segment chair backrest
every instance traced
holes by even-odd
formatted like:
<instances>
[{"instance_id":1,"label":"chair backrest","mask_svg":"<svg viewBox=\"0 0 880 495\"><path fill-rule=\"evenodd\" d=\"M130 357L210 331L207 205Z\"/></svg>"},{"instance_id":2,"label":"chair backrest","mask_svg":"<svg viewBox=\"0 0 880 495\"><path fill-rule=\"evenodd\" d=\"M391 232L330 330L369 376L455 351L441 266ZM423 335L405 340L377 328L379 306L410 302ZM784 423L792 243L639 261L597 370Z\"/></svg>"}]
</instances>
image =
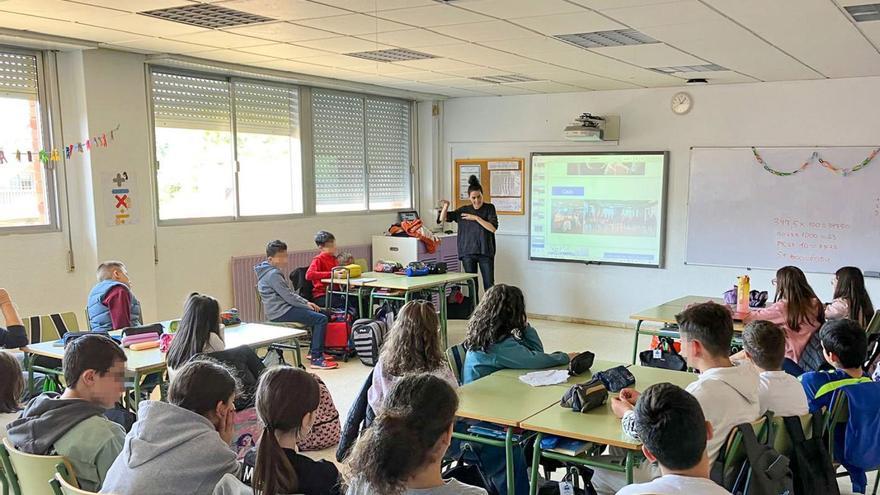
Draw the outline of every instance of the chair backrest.
<instances>
[{"instance_id":1,"label":"chair backrest","mask_svg":"<svg viewBox=\"0 0 880 495\"><path fill-rule=\"evenodd\" d=\"M80 330L76 316L74 312L67 312L44 315L34 316L23 318L23 324L29 337L31 343L47 342L60 339L66 333Z\"/></svg>"},{"instance_id":2,"label":"chair backrest","mask_svg":"<svg viewBox=\"0 0 880 495\"><path fill-rule=\"evenodd\" d=\"M771 421L773 437L771 445L777 452L790 458L793 448L793 444L790 436L784 424L784 418L781 416L774 416ZM806 439L812 438L812 414L807 414L799 417L802 428Z\"/></svg>"},{"instance_id":3,"label":"chair backrest","mask_svg":"<svg viewBox=\"0 0 880 495\"><path fill-rule=\"evenodd\" d=\"M836 390L832 399L832 404L826 415L825 431L827 432L827 437L828 443L827 445L828 451L832 456L833 461L836 430L838 425L847 423L849 418L849 411L848 398L846 394Z\"/></svg>"},{"instance_id":4,"label":"chair backrest","mask_svg":"<svg viewBox=\"0 0 880 495\"><path fill-rule=\"evenodd\" d=\"M255 296L256 300L257 314L259 320L262 321L267 319L264 310L261 295L258 286L254 285Z\"/></svg>"},{"instance_id":5,"label":"chair backrest","mask_svg":"<svg viewBox=\"0 0 880 495\"><path fill-rule=\"evenodd\" d=\"M95 492L91 492L83 490L69 483L62 474L56 472L54 478L49 483L55 491L56 495L95 495Z\"/></svg>"},{"instance_id":6,"label":"chair backrest","mask_svg":"<svg viewBox=\"0 0 880 495\"><path fill-rule=\"evenodd\" d=\"M866 328L866 334L869 336L880 332L880 310L876 310L873 316L868 324Z\"/></svg>"},{"instance_id":7,"label":"chair backrest","mask_svg":"<svg viewBox=\"0 0 880 495\"><path fill-rule=\"evenodd\" d=\"M63 464L71 475L71 479L75 479L73 475L74 471L67 461L63 456L47 456L28 454L15 449L8 438L4 438L2 453L0 453L4 460L5 470L15 493L21 495L56 495L49 483L57 471L57 464Z\"/></svg>"},{"instance_id":8,"label":"chair backrest","mask_svg":"<svg viewBox=\"0 0 880 495\"><path fill-rule=\"evenodd\" d=\"M459 384L462 385L463 373L463 368L467 351L463 344L457 344L447 349L445 354L450 367Z\"/></svg>"}]
</instances>

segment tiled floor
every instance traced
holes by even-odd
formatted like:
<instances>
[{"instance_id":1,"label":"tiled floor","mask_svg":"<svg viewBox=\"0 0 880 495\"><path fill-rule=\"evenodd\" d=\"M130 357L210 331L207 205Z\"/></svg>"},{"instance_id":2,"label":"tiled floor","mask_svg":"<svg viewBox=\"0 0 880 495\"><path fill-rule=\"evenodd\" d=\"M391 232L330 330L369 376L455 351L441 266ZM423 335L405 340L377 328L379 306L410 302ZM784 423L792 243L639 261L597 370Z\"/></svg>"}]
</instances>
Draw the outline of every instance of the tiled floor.
<instances>
[{"instance_id":1,"label":"tiled floor","mask_svg":"<svg viewBox=\"0 0 880 495\"><path fill-rule=\"evenodd\" d=\"M589 350L595 353L600 359L629 363L632 355L633 331L626 329L584 325L543 320L532 320L532 325L538 330L547 351L563 350L569 352ZM343 422L370 369L355 358L347 363L340 363L339 369L317 372L330 388ZM449 343L456 343L462 341L465 334L465 321L449 321ZM335 449L329 449L325 451L310 453L313 457L335 460ZM841 478L840 483L841 495L847 495L852 493L848 478ZM647 348L650 342L650 337L642 337L639 348ZM869 473L869 487L872 487L876 473Z\"/></svg>"}]
</instances>

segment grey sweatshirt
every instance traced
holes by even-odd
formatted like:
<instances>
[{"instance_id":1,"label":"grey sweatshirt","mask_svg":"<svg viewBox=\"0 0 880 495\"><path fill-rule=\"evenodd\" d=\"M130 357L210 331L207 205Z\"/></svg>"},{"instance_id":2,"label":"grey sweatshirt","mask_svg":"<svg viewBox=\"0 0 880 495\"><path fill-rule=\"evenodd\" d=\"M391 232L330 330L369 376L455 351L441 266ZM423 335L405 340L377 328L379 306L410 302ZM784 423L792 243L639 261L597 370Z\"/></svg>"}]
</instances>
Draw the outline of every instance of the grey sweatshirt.
<instances>
[{"instance_id":1,"label":"grey sweatshirt","mask_svg":"<svg viewBox=\"0 0 880 495\"><path fill-rule=\"evenodd\" d=\"M164 495L170 493L209 495L225 473L239 474L240 466L233 451L222 440L210 421L201 415L171 404L157 401L140 402L138 419L126 437L123 450L111 467L100 492L120 495Z\"/></svg>"},{"instance_id":2,"label":"grey sweatshirt","mask_svg":"<svg viewBox=\"0 0 880 495\"><path fill-rule=\"evenodd\" d=\"M47 455L54 451L54 444L68 432L81 422L93 416L101 416L105 411L104 407L81 399L62 399L58 393L45 393L33 399L20 414L19 418L7 424L7 432L10 442L18 449L27 453L39 455Z\"/></svg>"},{"instance_id":3,"label":"grey sweatshirt","mask_svg":"<svg viewBox=\"0 0 880 495\"><path fill-rule=\"evenodd\" d=\"M267 319L273 320L282 316L293 307L308 308L308 301L297 294L291 289L284 274L277 268L273 266L266 260L253 267L257 277L257 286Z\"/></svg>"}]
</instances>

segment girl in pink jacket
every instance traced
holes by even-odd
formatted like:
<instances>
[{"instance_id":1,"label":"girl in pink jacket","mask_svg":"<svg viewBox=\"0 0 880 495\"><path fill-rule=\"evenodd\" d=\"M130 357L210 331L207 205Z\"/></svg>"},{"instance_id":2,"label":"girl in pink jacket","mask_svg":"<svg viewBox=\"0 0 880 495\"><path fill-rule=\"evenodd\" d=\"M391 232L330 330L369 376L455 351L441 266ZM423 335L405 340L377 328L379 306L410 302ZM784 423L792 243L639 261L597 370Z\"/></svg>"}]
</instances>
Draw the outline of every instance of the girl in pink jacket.
<instances>
[{"instance_id":1,"label":"girl in pink jacket","mask_svg":"<svg viewBox=\"0 0 880 495\"><path fill-rule=\"evenodd\" d=\"M842 267L837 271L833 282L834 290L834 300L826 306L825 313L826 320L846 318L856 321L865 329L874 315L874 308L865 286L864 276L858 267Z\"/></svg>"},{"instance_id":2,"label":"girl in pink jacket","mask_svg":"<svg viewBox=\"0 0 880 495\"><path fill-rule=\"evenodd\" d=\"M773 284L777 287L773 305L766 308L754 310L743 317L743 322L748 323L757 320L766 320L777 324L782 327L786 334L785 349L785 357L797 364L803 351L812 336L821 326L825 320L824 307L808 283L804 274L799 268L792 266L785 266L777 271Z\"/></svg>"}]
</instances>

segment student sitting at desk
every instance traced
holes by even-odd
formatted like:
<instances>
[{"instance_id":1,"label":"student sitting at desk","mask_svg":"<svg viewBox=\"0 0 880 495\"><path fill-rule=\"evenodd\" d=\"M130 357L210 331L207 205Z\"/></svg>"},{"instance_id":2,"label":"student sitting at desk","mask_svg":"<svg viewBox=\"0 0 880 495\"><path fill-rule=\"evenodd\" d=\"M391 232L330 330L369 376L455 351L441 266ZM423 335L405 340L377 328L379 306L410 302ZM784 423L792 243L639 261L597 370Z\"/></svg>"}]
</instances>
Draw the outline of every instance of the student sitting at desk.
<instances>
[{"instance_id":1,"label":"student sitting at desk","mask_svg":"<svg viewBox=\"0 0 880 495\"><path fill-rule=\"evenodd\" d=\"M107 261L100 264L97 270L98 283L92 288L87 300L87 310L91 331L107 331L142 325L141 305L131 289L131 283L125 264L120 261Z\"/></svg>"},{"instance_id":2,"label":"student sitting at desk","mask_svg":"<svg viewBox=\"0 0 880 495\"><path fill-rule=\"evenodd\" d=\"M865 330L874 315L874 308L870 297L865 287L864 277L860 269L856 267L843 267L836 271L832 284L834 288L833 301L825 307L825 318L829 320L844 318L848 318L859 323Z\"/></svg>"},{"instance_id":3,"label":"student sitting at desk","mask_svg":"<svg viewBox=\"0 0 880 495\"><path fill-rule=\"evenodd\" d=\"M20 418L8 424L7 431L9 439L17 449L30 454L43 455L57 454L65 457L73 467L80 487L88 491L97 491L105 480L110 467L122 449L125 432L121 426L104 417L105 410L112 409L124 390L123 376L127 359L121 347L114 340L102 335L86 335L68 343L63 360L63 371L67 387L63 394L47 393L34 398L22 412Z\"/></svg>"},{"instance_id":4,"label":"student sitting at desk","mask_svg":"<svg viewBox=\"0 0 880 495\"><path fill-rule=\"evenodd\" d=\"M463 383L467 384L502 369L537 369L548 368L567 364L577 353L554 352L549 354L544 352L543 345L535 329L528 323L523 293L518 287L502 284L498 284L488 290L476 309L467 326L467 336L464 342L467 351L463 368Z\"/></svg>"},{"instance_id":5,"label":"student sitting at desk","mask_svg":"<svg viewBox=\"0 0 880 495\"><path fill-rule=\"evenodd\" d=\"M169 379L173 380L178 369L188 362L195 355L223 351L225 347L220 321L220 306L216 299L209 296L193 293L189 297L185 305L178 329L168 350L166 357Z\"/></svg>"},{"instance_id":6,"label":"student sitting at desk","mask_svg":"<svg viewBox=\"0 0 880 495\"><path fill-rule=\"evenodd\" d=\"M6 328L0 327L0 348L17 348L26 346L28 343L28 337L26 334L25 328L13 302L7 290L0 287L0 307L6 324Z\"/></svg>"},{"instance_id":7,"label":"student sitting at desk","mask_svg":"<svg viewBox=\"0 0 880 495\"><path fill-rule=\"evenodd\" d=\"M705 418L699 402L690 393L668 382L649 386L640 397L635 407L636 428L643 443L642 450L648 461L658 463L662 476L650 482L627 486L618 491L616 495L640 495L644 494L661 495L696 494L705 495L726 495L730 493L709 479L710 464L706 449L707 441L713 438L712 425Z\"/></svg>"}]
</instances>

